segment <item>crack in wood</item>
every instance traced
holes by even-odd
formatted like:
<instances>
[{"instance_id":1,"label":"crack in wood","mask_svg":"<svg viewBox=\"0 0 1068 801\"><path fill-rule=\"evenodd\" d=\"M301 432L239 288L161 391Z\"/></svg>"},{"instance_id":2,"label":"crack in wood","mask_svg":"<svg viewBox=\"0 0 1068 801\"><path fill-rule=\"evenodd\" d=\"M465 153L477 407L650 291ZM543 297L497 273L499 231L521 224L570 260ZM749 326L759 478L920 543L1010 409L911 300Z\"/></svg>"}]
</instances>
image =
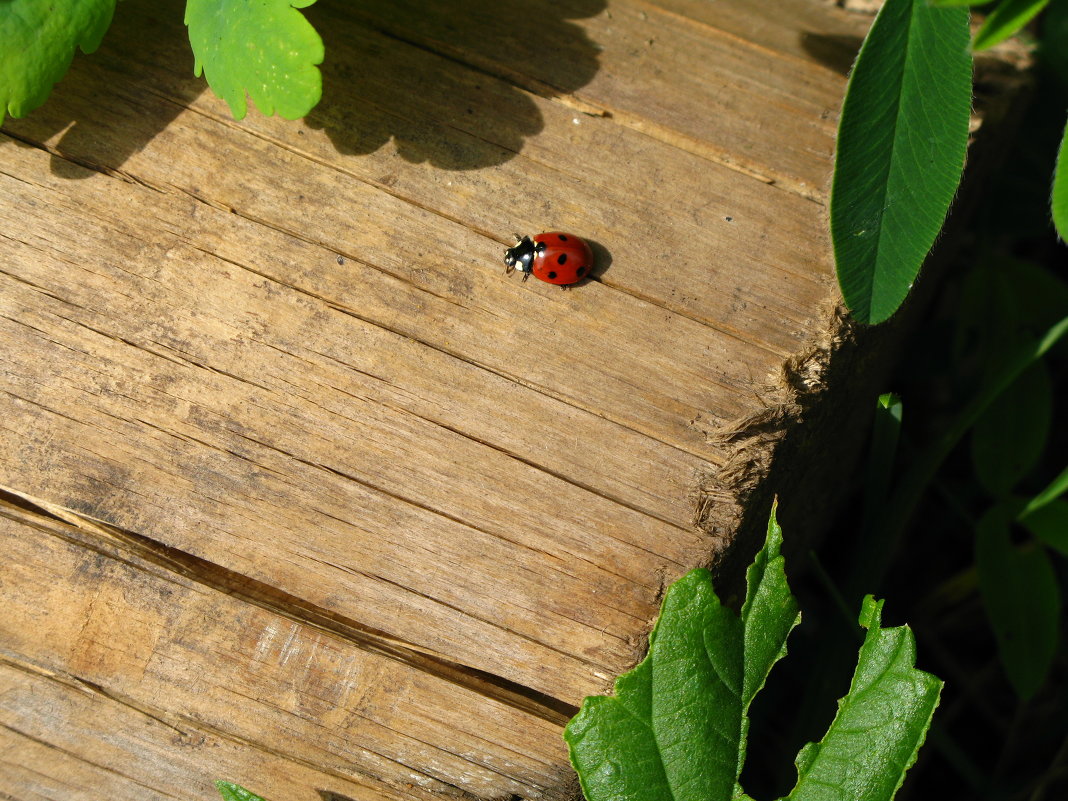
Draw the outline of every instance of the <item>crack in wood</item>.
<instances>
[{"instance_id":1,"label":"crack in wood","mask_svg":"<svg viewBox=\"0 0 1068 801\"><path fill-rule=\"evenodd\" d=\"M391 659L554 724L562 726L578 711L573 705L505 678L451 660L367 626L262 582L129 530L92 519L10 488L0 486L0 501L11 503L24 511L73 526L90 539L103 537L109 545L119 545L127 554L208 588L225 594L341 640L360 649ZM97 551L105 543L97 542Z\"/></svg>"}]
</instances>

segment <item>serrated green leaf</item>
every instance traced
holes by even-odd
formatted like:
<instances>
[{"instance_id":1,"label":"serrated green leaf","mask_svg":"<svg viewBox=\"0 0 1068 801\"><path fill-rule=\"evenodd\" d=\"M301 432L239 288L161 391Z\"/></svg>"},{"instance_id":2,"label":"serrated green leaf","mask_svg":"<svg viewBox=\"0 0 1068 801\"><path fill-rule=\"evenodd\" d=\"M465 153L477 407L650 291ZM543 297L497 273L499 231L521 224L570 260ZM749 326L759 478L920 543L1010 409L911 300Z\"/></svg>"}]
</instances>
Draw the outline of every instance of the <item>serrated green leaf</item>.
<instances>
[{"instance_id":1,"label":"serrated green leaf","mask_svg":"<svg viewBox=\"0 0 1068 801\"><path fill-rule=\"evenodd\" d=\"M1045 551L1039 547L1017 547L1013 545L1010 532L1011 510L996 506L984 515L977 527L976 554L980 590L994 631L1002 664L1017 694L1024 699L1030 698L1043 684L1052 664L1058 639L1060 598L1056 577Z\"/></svg>"},{"instance_id":2,"label":"serrated green leaf","mask_svg":"<svg viewBox=\"0 0 1068 801\"><path fill-rule=\"evenodd\" d=\"M88 54L96 50L113 17L115 0L8 0L0 5L0 125L6 113L14 117L22 117L44 102L55 83L59 81L70 66L76 47Z\"/></svg>"},{"instance_id":3,"label":"serrated green leaf","mask_svg":"<svg viewBox=\"0 0 1068 801\"><path fill-rule=\"evenodd\" d=\"M971 63L967 8L935 8L923 0L887 0L867 34L850 79L840 120L830 213L837 272L844 299L857 320L873 324L889 318L902 303L940 230L960 180L966 151L971 103Z\"/></svg>"},{"instance_id":4,"label":"serrated green leaf","mask_svg":"<svg viewBox=\"0 0 1068 801\"><path fill-rule=\"evenodd\" d=\"M225 801L266 801L261 797L236 784L222 781L215 781L216 786Z\"/></svg>"},{"instance_id":5,"label":"serrated green leaf","mask_svg":"<svg viewBox=\"0 0 1068 801\"><path fill-rule=\"evenodd\" d=\"M251 98L260 112L266 115L278 114L287 119L297 119L308 113L321 98L321 74L318 68L325 55L320 36L298 9L312 5L316 0L188 0L185 17L195 58L194 73L199 77L202 72L213 91L227 102L234 117L241 120L247 112L246 93Z\"/></svg>"},{"instance_id":6,"label":"serrated green leaf","mask_svg":"<svg viewBox=\"0 0 1068 801\"><path fill-rule=\"evenodd\" d=\"M781 554L782 532L777 520L777 505L774 505L769 521L765 544L747 570L747 595L741 611L741 618L744 632L743 707L747 709L755 696L763 687L772 667L786 654L786 641L790 632L801 620L796 600L790 592L785 573L785 560Z\"/></svg>"},{"instance_id":7,"label":"serrated green leaf","mask_svg":"<svg viewBox=\"0 0 1068 801\"><path fill-rule=\"evenodd\" d=\"M788 798L793 801L886 801L896 793L924 740L939 699L942 681L915 668L915 643L909 627L883 629L880 625L882 603L866 596L859 621L867 630L849 693L839 701L839 711L820 744L808 744L797 756L798 782Z\"/></svg>"},{"instance_id":8,"label":"serrated green leaf","mask_svg":"<svg viewBox=\"0 0 1068 801\"><path fill-rule=\"evenodd\" d=\"M1058 235L1062 241L1068 242L1068 124L1066 124L1055 165L1051 198L1051 211L1054 224Z\"/></svg>"},{"instance_id":9,"label":"serrated green leaf","mask_svg":"<svg viewBox=\"0 0 1068 801\"><path fill-rule=\"evenodd\" d=\"M1029 22L1048 4L1049 0L1002 0L987 17L977 34L973 43L973 50L978 51L990 48L1015 34Z\"/></svg>"},{"instance_id":10,"label":"serrated green leaf","mask_svg":"<svg viewBox=\"0 0 1068 801\"><path fill-rule=\"evenodd\" d=\"M971 452L977 478L986 490L996 497L1003 497L1035 466L1044 450L1052 416L1053 395L1051 381L1044 361L1040 359L1020 375L1018 379L993 401L976 423L971 435Z\"/></svg>"},{"instance_id":11,"label":"serrated green leaf","mask_svg":"<svg viewBox=\"0 0 1068 801\"><path fill-rule=\"evenodd\" d=\"M781 533L772 513L766 544L747 574L748 589L741 619L717 600L708 571L695 569L670 586L650 640L649 654L635 669L617 679L614 697L589 697L566 728L564 736L588 801L727 801L736 795L736 781L740 772L748 702L763 683L774 662L785 653L785 637L799 618L795 600L789 595L780 551Z\"/></svg>"},{"instance_id":12,"label":"serrated green leaf","mask_svg":"<svg viewBox=\"0 0 1068 801\"><path fill-rule=\"evenodd\" d=\"M1052 500L1019 517L1019 522L1029 530L1038 540L1068 556L1068 502L1061 500Z\"/></svg>"}]
</instances>

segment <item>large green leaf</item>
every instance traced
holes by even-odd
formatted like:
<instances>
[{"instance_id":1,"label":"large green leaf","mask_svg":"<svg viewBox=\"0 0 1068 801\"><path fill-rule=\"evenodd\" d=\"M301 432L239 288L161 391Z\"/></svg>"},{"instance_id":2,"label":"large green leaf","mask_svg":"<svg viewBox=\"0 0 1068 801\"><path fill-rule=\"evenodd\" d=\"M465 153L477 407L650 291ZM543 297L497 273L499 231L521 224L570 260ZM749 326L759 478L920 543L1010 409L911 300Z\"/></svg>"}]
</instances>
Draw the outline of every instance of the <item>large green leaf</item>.
<instances>
[{"instance_id":1,"label":"large green leaf","mask_svg":"<svg viewBox=\"0 0 1068 801\"><path fill-rule=\"evenodd\" d=\"M785 639L801 617L786 581L779 528L773 512L765 545L747 573L747 595L739 618L719 603L706 570L693 571L670 586L650 641L649 653L637 668L617 679L615 697L590 697L564 732L587 801L739 801L747 798L737 782L744 762L748 706L785 650ZM941 681L914 668L914 642L908 628L882 629L879 624L881 605L868 597L860 621L868 630L849 695L840 701L838 715L821 744L808 746L799 757L799 782L790 798L842 801L890 801L923 740L939 696Z\"/></svg>"},{"instance_id":2,"label":"large green leaf","mask_svg":"<svg viewBox=\"0 0 1068 801\"><path fill-rule=\"evenodd\" d=\"M96 50L113 17L116 0L4 0L0 5L0 124L7 112L14 117L24 116L45 101L53 86L67 72L77 47L87 54Z\"/></svg>"},{"instance_id":3,"label":"large green leaf","mask_svg":"<svg viewBox=\"0 0 1068 801\"><path fill-rule=\"evenodd\" d=\"M939 699L942 683L938 678L915 668L915 641L908 627L880 628L882 603L867 596L859 620L867 631L849 693L840 701L837 715L820 743L807 745L797 756L798 783L788 797L792 801L880 801L893 798L922 744Z\"/></svg>"},{"instance_id":4,"label":"large green leaf","mask_svg":"<svg viewBox=\"0 0 1068 801\"><path fill-rule=\"evenodd\" d=\"M1063 241L1068 242L1068 125L1066 125L1056 160L1053 178L1053 185L1051 199L1051 209L1053 221L1059 237Z\"/></svg>"},{"instance_id":5,"label":"large green leaf","mask_svg":"<svg viewBox=\"0 0 1068 801\"><path fill-rule=\"evenodd\" d=\"M305 115L321 98L321 74L317 66L323 62L324 50L321 38L298 9L312 5L316 0L188 0L185 17L195 58L194 73L199 77L202 71L213 90L228 103L235 118L242 119L247 111L246 92L264 115L278 114L286 119L296 119Z\"/></svg>"},{"instance_id":6,"label":"large green leaf","mask_svg":"<svg viewBox=\"0 0 1068 801\"><path fill-rule=\"evenodd\" d=\"M995 635L1001 660L1010 681L1021 698L1028 699L1041 687L1051 667L1058 639L1060 599L1057 581L1047 553L1039 546L1018 547L1013 544L1010 533L1011 512L1003 507L994 507L978 523L976 553L980 589Z\"/></svg>"},{"instance_id":7,"label":"large green leaf","mask_svg":"<svg viewBox=\"0 0 1068 801\"><path fill-rule=\"evenodd\" d=\"M745 713L749 703L764 682L773 664L785 653L785 638L800 617L787 585L780 548L782 534L772 514L766 544L747 573L748 591L741 618L719 603L707 570L694 570L673 583L666 594L659 619L650 638L649 654L635 669L616 680L614 697L587 697L578 715L568 724L564 736L588 801L662 801L688 799L695 801L727 801L733 795L744 752Z\"/></svg>"},{"instance_id":8,"label":"large green leaf","mask_svg":"<svg viewBox=\"0 0 1068 801\"><path fill-rule=\"evenodd\" d=\"M861 322L877 323L890 317L902 303L940 230L960 180L965 157L971 104L971 63L967 8L933 7L924 0L887 0L867 35L850 78L840 120L830 209L831 227L839 281L846 303Z\"/></svg>"},{"instance_id":9,"label":"large green leaf","mask_svg":"<svg viewBox=\"0 0 1068 801\"><path fill-rule=\"evenodd\" d=\"M973 45L973 50L978 51L990 48L1013 35L1029 22L1048 4L1050 0L1002 0L989 15L976 35Z\"/></svg>"}]
</instances>

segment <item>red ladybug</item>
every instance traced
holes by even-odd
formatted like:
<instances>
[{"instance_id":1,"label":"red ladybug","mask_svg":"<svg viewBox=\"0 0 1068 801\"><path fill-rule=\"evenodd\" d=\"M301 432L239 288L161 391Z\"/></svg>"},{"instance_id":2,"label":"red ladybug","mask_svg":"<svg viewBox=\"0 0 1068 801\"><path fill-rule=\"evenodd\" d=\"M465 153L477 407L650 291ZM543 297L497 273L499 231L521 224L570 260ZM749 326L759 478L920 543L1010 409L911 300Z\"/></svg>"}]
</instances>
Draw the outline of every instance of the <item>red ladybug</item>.
<instances>
[{"instance_id":1,"label":"red ladybug","mask_svg":"<svg viewBox=\"0 0 1068 801\"><path fill-rule=\"evenodd\" d=\"M504 258L508 275L515 270L522 272L524 281L532 274L541 280L555 285L567 285L576 283L588 275L593 263L593 256L590 246L581 238L572 234L557 232L540 233L533 237L515 235L518 244L506 250Z\"/></svg>"}]
</instances>

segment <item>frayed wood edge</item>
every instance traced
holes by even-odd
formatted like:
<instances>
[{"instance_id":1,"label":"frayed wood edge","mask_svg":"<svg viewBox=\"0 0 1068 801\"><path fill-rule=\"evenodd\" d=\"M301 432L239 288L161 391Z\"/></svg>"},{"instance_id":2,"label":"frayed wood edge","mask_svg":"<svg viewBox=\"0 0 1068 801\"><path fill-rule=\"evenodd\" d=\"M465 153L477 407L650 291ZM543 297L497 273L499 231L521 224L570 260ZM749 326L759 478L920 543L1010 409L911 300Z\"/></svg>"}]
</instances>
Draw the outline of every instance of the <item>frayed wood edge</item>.
<instances>
[{"instance_id":1,"label":"frayed wood edge","mask_svg":"<svg viewBox=\"0 0 1068 801\"><path fill-rule=\"evenodd\" d=\"M710 538L713 544L713 559L718 558L731 543L755 494L762 489L781 441L804 422L807 410L820 399L827 388L825 377L835 353L854 342L856 327L844 307L837 305L829 311L829 322L824 333L818 340L785 361L769 379L759 398L765 407L749 415L728 421L704 432L708 443L725 451L727 461L720 467L709 467L697 473L690 497L693 507L693 525Z\"/></svg>"}]
</instances>

